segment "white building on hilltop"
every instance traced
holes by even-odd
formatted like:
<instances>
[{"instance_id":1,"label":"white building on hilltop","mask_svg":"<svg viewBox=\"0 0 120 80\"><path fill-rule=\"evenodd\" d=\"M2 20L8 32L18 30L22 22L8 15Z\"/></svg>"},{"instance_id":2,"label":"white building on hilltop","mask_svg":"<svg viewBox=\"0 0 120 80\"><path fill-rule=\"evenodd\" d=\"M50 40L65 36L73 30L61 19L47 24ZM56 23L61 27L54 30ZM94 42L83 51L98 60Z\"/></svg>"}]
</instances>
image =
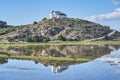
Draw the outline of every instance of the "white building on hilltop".
<instances>
[{"instance_id":1,"label":"white building on hilltop","mask_svg":"<svg viewBox=\"0 0 120 80\"><path fill-rule=\"evenodd\" d=\"M59 11L52 11L50 14L50 18L67 18L67 15L66 14Z\"/></svg>"}]
</instances>

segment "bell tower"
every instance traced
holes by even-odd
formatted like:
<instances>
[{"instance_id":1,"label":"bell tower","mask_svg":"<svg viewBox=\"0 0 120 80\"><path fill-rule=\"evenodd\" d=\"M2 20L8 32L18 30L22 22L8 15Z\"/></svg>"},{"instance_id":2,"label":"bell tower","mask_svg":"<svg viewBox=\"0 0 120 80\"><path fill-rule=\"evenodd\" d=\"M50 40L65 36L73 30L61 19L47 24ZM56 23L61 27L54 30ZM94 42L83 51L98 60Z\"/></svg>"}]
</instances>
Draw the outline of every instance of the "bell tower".
<instances>
[{"instance_id":1,"label":"bell tower","mask_svg":"<svg viewBox=\"0 0 120 80\"><path fill-rule=\"evenodd\" d=\"M54 18L55 17L54 13L54 9L50 14L50 18Z\"/></svg>"}]
</instances>

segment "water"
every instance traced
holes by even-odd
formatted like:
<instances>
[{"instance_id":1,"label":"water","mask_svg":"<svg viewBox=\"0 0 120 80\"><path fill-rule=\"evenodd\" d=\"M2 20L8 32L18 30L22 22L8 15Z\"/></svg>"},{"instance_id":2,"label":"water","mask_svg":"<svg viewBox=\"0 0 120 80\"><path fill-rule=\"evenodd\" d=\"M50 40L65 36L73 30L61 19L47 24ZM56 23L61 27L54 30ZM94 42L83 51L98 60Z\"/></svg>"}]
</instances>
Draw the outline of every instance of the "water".
<instances>
[{"instance_id":1,"label":"water","mask_svg":"<svg viewBox=\"0 0 120 80\"><path fill-rule=\"evenodd\" d=\"M75 58L76 57L86 57L84 56L91 58L89 57L93 56L96 58L91 61L82 63L78 63L74 62L75 63L68 62L44 61L37 61L36 63L36 60L22 60L12 59L0 58L0 80L119 80L120 78L120 50L119 48L120 46L107 46L109 45L103 46L77 46L73 45L75 46L65 46L61 47L64 48L59 50L57 46L48 47L44 47L44 50L51 51L57 52L56 55L52 55L55 56L59 56L60 53L61 54L65 54L63 55L65 56L61 55L60 56L67 57L68 55ZM14 49L14 55L19 53L20 51L22 54L26 54L28 55L28 53L26 53L26 50L21 50L23 49L17 47L17 49L16 51L16 47L14 48L4 49L0 48L2 52L6 52L6 50L10 52L11 50L13 51ZM38 47L40 48L38 49L34 49L29 51L30 54L29 55L33 55L33 51L35 52L34 55L35 56L35 53L39 52L39 51L42 52L43 48ZM53 53L49 53L49 55L47 56L49 56ZM89 53L84 53L86 52L91 52ZM64 64L61 64L62 62ZM23 48L25 49L25 47ZM26 49L28 49L27 47ZM58 64L59 62L60 64ZM52 64L53 63L55 64Z\"/></svg>"}]
</instances>

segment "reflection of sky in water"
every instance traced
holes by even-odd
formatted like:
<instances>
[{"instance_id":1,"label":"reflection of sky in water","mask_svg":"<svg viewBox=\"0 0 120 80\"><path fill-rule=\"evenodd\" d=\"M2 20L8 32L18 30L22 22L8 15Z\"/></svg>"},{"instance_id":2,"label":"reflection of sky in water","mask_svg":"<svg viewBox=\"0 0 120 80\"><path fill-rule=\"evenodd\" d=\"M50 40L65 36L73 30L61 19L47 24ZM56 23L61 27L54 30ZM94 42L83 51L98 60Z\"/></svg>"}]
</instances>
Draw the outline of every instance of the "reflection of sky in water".
<instances>
[{"instance_id":1,"label":"reflection of sky in water","mask_svg":"<svg viewBox=\"0 0 120 80\"><path fill-rule=\"evenodd\" d=\"M6 64L0 66L0 74L1 72L0 77L0 79L3 80L42 80L40 79L45 80L79 80L77 79L82 80L119 80L120 74L120 67L116 66L112 66L108 63L101 61L96 61L96 60L89 62L76 65L72 65L66 70L60 73L55 74L51 71L51 67L50 66L48 67L43 66L45 65L40 64L36 64L32 61L22 60L24 61L18 60L8 60L10 61ZM29 68L29 70L23 70L17 68L24 68L22 67L27 68ZM14 68L8 68L12 66L17 66ZM32 67L35 70L31 70Z\"/></svg>"},{"instance_id":2,"label":"reflection of sky in water","mask_svg":"<svg viewBox=\"0 0 120 80\"><path fill-rule=\"evenodd\" d=\"M112 51L111 54L103 56L101 58L88 62L74 65L70 65L68 68L67 66L61 67L54 67L53 70L54 68L56 72L59 71L61 72L56 74L52 72L52 70L51 66L49 66L47 67L40 63L36 64L35 63L35 62L28 60L14 60L10 59L9 58L8 63L0 65L0 80L120 80L120 66L114 65L111 64L114 62L114 60L112 63L108 62L106 62L107 58L116 58L120 59L119 57L120 55L120 49L116 51ZM104 58L104 60L101 59ZM62 70L64 71L61 71Z\"/></svg>"},{"instance_id":3,"label":"reflection of sky in water","mask_svg":"<svg viewBox=\"0 0 120 80\"><path fill-rule=\"evenodd\" d=\"M120 48L119 50L111 52L110 54L102 56L102 57L95 60L99 60L104 61L108 63L109 63L113 66L116 66L114 65L119 66L120 66Z\"/></svg>"},{"instance_id":4,"label":"reflection of sky in water","mask_svg":"<svg viewBox=\"0 0 120 80\"><path fill-rule=\"evenodd\" d=\"M120 48L119 50L113 52L109 55L120 57Z\"/></svg>"}]
</instances>

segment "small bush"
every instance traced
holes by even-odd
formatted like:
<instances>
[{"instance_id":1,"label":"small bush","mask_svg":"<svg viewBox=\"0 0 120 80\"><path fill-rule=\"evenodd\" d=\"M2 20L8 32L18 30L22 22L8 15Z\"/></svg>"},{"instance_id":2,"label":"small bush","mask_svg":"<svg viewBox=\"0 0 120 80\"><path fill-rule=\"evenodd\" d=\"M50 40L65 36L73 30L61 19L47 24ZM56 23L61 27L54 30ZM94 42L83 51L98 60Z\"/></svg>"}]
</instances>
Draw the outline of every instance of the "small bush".
<instances>
[{"instance_id":1,"label":"small bush","mask_svg":"<svg viewBox=\"0 0 120 80\"><path fill-rule=\"evenodd\" d=\"M43 18L42 21L47 20L47 18Z\"/></svg>"},{"instance_id":2,"label":"small bush","mask_svg":"<svg viewBox=\"0 0 120 80\"><path fill-rule=\"evenodd\" d=\"M49 42L51 40L49 38L45 37L44 37L42 41L43 42Z\"/></svg>"},{"instance_id":3,"label":"small bush","mask_svg":"<svg viewBox=\"0 0 120 80\"><path fill-rule=\"evenodd\" d=\"M37 21L34 21L33 24L37 24Z\"/></svg>"},{"instance_id":4,"label":"small bush","mask_svg":"<svg viewBox=\"0 0 120 80\"><path fill-rule=\"evenodd\" d=\"M21 39L18 40L29 42L46 42L50 41L50 39L46 37L40 36L34 35L36 36L25 36Z\"/></svg>"},{"instance_id":5,"label":"small bush","mask_svg":"<svg viewBox=\"0 0 120 80\"><path fill-rule=\"evenodd\" d=\"M10 37L9 37L6 39L10 42L14 42L14 39Z\"/></svg>"},{"instance_id":6,"label":"small bush","mask_svg":"<svg viewBox=\"0 0 120 80\"><path fill-rule=\"evenodd\" d=\"M57 38L57 40L66 41L66 38L61 35L60 34Z\"/></svg>"}]
</instances>

